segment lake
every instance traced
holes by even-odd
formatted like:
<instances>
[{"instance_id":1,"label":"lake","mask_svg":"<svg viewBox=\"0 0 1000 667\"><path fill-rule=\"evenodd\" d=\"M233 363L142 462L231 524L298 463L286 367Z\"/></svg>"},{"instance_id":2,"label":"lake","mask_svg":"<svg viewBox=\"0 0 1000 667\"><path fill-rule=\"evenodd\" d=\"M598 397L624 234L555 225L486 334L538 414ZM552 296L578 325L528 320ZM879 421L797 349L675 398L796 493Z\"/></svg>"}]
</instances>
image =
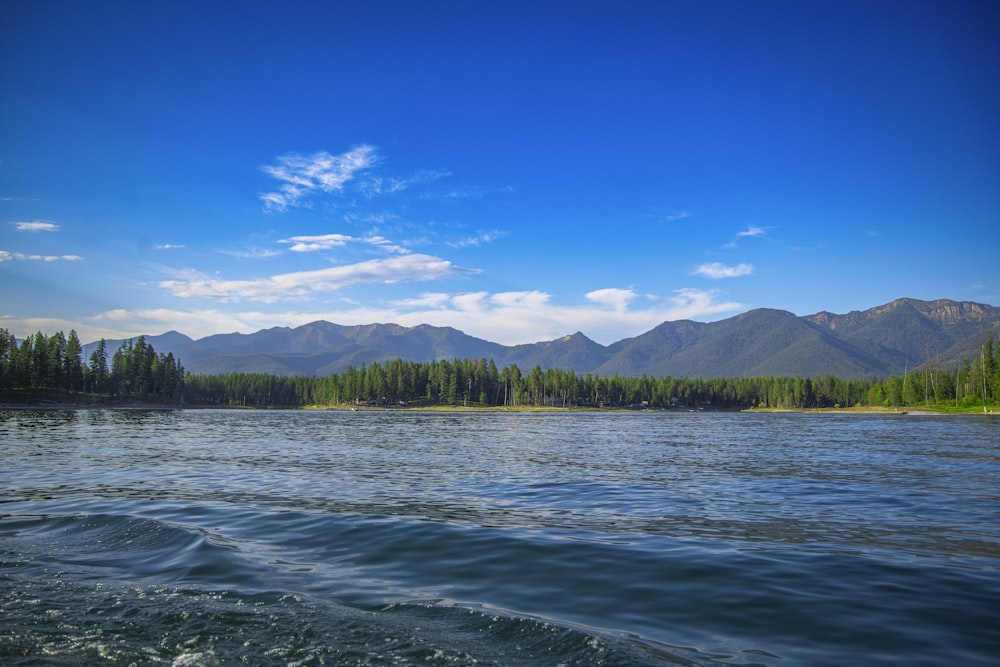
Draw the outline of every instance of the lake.
<instances>
[{"instance_id":1,"label":"lake","mask_svg":"<svg viewBox=\"0 0 1000 667\"><path fill-rule=\"evenodd\" d=\"M0 662L7 665L91 663L337 665L994 665L1000 652L1000 418L989 416L623 412L556 412L0 410Z\"/></svg>"}]
</instances>

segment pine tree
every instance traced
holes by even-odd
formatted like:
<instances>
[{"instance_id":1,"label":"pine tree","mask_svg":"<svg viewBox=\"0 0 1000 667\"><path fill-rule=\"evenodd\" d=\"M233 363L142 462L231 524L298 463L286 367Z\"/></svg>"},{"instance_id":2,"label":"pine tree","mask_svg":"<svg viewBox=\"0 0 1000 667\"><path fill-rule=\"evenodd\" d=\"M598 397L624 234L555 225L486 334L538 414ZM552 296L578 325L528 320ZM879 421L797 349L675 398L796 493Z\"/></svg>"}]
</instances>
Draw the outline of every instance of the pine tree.
<instances>
[{"instance_id":1,"label":"pine tree","mask_svg":"<svg viewBox=\"0 0 1000 667\"><path fill-rule=\"evenodd\" d=\"M5 329L0 329L0 389L8 389L13 388L14 370L14 363L17 353L17 343L16 338Z\"/></svg>"},{"instance_id":2,"label":"pine tree","mask_svg":"<svg viewBox=\"0 0 1000 667\"><path fill-rule=\"evenodd\" d=\"M107 385L108 377L108 362L106 344L105 338L101 338L89 357L89 378L91 391L96 392L106 392L108 389Z\"/></svg>"},{"instance_id":3,"label":"pine tree","mask_svg":"<svg viewBox=\"0 0 1000 667\"><path fill-rule=\"evenodd\" d=\"M76 391L82 388L84 379L83 375L82 348L79 338L75 330L71 330L66 341L65 351L63 359L63 376L66 389L71 392Z\"/></svg>"}]
</instances>

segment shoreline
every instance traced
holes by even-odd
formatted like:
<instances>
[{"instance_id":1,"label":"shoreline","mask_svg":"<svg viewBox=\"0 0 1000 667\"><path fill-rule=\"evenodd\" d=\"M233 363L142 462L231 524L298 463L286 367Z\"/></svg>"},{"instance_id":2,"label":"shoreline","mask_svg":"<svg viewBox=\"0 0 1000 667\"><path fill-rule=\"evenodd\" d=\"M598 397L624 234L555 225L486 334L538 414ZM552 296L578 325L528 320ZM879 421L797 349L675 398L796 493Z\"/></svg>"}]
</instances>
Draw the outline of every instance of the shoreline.
<instances>
[{"instance_id":1,"label":"shoreline","mask_svg":"<svg viewBox=\"0 0 1000 667\"><path fill-rule=\"evenodd\" d=\"M1000 414L994 407L983 411L981 406L952 409L940 409L933 406L888 408L871 406L840 408L711 408L704 409L676 408L583 407L579 406L472 406L450 405L369 406L341 405L272 406L251 406L172 404L131 400L120 402L109 400L96 401L80 397L82 400L64 400L0 401L0 410L103 410L118 411L223 410L349 412L511 412L590 413L612 412L621 413L692 413L803 414L910 416L957 415L995 415Z\"/></svg>"},{"instance_id":2,"label":"shoreline","mask_svg":"<svg viewBox=\"0 0 1000 667\"><path fill-rule=\"evenodd\" d=\"M815 413L838 414L857 414L862 415L873 414L891 416L952 415L990 415L999 414L994 407L983 411L982 406L943 409L939 406L889 407L864 406L862 407L834 408L748 408L740 411L746 413Z\"/></svg>"},{"instance_id":3,"label":"shoreline","mask_svg":"<svg viewBox=\"0 0 1000 667\"><path fill-rule=\"evenodd\" d=\"M402 411L425 412L522 412L590 413L605 412L658 413L706 413L735 412L755 414L775 413L830 414L860 414L892 416L970 414L989 415L1000 414L999 406L959 406L944 404L913 406L862 406L807 408L785 407L730 407L696 406L651 407L638 405L614 407L534 405L499 406L440 404L429 404L421 400L403 404L362 404L348 403L333 405L311 404L300 406L260 406L201 404L179 404L134 398L120 399L111 396L89 394L80 392L68 393L42 391L21 393L16 391L2 391L0 395L0 410L101 410L126 411L153 410L157 411L218 409L225 410L294 410L348 412L381 412Z\"/></svg>"}]
</instances>

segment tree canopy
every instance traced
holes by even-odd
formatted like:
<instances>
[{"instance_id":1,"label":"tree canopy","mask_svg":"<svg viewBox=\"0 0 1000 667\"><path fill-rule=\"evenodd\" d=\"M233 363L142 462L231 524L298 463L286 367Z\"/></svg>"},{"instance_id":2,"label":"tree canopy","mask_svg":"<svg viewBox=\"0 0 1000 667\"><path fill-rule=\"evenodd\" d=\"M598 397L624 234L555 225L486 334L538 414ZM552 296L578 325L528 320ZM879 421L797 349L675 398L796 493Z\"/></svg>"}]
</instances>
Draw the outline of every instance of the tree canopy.
<instances>
[{"instance_id":1,"label":"tree canopy","mask_svg":"<svg viewBox=\"0 0 1000 667\"><path fill-rule=\"evenodd\" d=\"M105 340L101 340L90 355L88 364L84 364L82 347L75 331L66 336L60 331L50 337L39 331L19 343L6 329L0 329L0 387L5 391L47 391L70 394L80 392L109 395L118 398L136 398L176 403L183 401L185 373L182 366L171 353L159 354L141 337L123 342L113 355L109 363Z\"/></svg>"},{"instance_id":2,"label":"tree canopy","mask_svg":"<svg viewBox=\"0 0 1000 667\"><path fill-rule=\"evenodd\" d=\"M6 329L0 329L0 387L4 392L42 390L70 393L87 392L122 399L130 398L191 405L270 407L419 404L423 405L502 406L698 408L728 409L755 408L818 408L860 406L895 407L950 404L962 407L994 405L1000 400L1000 351L991 332L981 346L979 356L954 369L942 369L929 358L925 366L888 379L842 380L835 377L781 377L699 378L606 376L535 367L524 373L515 363L499 369L492 359L459 359L430 362L393 361L367 364L323 377L237 373L221 375L188 375L171 353L159 354L141 337L124 341L109 357L104 339L98 342L85 364L77 332L47 336L40 331L19 342Z\"/></svg>"}]
</instances>

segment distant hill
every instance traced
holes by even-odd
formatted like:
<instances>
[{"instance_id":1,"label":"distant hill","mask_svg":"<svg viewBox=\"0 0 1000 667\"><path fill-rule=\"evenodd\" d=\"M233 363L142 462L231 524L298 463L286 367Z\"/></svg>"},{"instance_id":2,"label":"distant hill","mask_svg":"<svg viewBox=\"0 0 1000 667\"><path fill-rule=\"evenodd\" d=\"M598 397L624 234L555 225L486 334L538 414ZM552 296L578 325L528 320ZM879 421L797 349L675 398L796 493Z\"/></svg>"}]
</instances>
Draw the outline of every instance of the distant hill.
<instances>
[{"instance_id":1,"label":"distant hill","mask_svg":"<svg viewBox=\"0 0 1000 667\"><path fill-rule=\"evenodd\" d=\"M803 316L772 309L756 309L718 322L668 321L639 336L602 346L579 332L556 340L509 347L470 336L454 328L423 325L409 328L394 324L345 326L319 321L294 328L278 327L247 334L219 334L196 340L174 331L145 337L158 353L172 352L188 372L197 374L264 373L279 375L326 375L364 364L402 359L421 362L470 358L492 358L499 367L516 363L525 372L536 365L598 375L699 377L790 376L834 376L844 379L885 377L932 362L948 369L976 356L989 330L1000 339L1000 308L983 304L945 300L923 301L903 298L875 308L839 315L826 312ZM122 341L106 341L109 357ZM95 343L83 347L87 356Z\"/></svg>"},{"instance_id":2,"label":"distant hill","mask_svg":"<svg viewBox=\"0 0 1000 667\"><path fill-rule=\"evenodd\" d=\"M768 375L801 376L831 375L848 378L885 374L886 367L881 361L845 344L828 331L786 311L758 309L724 320L707 324L688 322L667 322L638 337L617 343L611 347L621 346L620 351L595 371L600 374L708 377L764 376Z\"/></svg>"}]
</instances>

